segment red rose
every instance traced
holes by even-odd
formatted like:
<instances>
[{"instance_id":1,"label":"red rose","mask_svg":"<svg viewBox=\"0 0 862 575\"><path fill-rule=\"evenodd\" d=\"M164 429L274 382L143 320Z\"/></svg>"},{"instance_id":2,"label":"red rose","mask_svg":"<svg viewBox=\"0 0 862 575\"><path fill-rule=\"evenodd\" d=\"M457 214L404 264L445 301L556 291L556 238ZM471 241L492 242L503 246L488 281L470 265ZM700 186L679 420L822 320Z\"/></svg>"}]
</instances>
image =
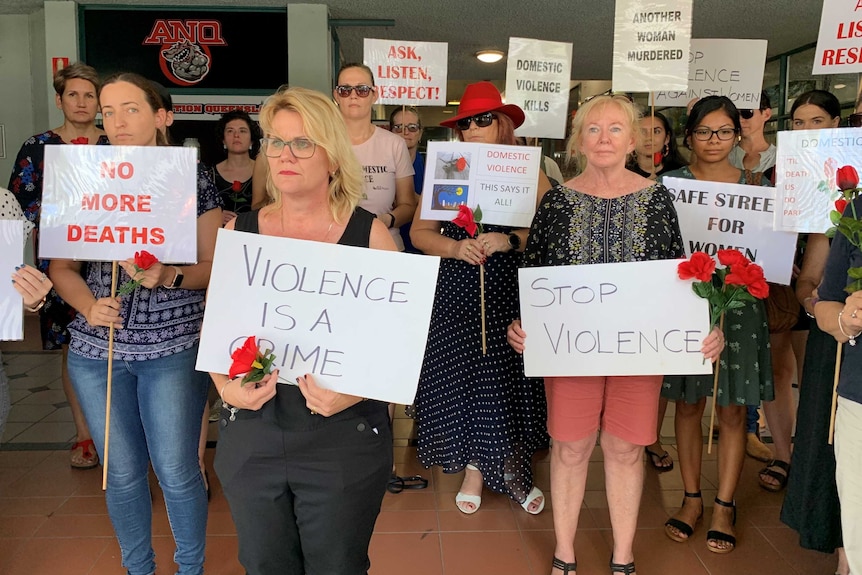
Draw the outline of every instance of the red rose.
<instances>
[{"instance_id":1,"label":"red rose","mask_svg":"<svg viewBox=\"0 0 862 575\"><path fill-rule=\"evenodd\" d=\"M740 265L744 267L751 263L741 252L735 249L722 249L717 252L718 261L723 265L732 267Z\"/></svg>"},{"instance_id":2,"label":"red rose","mask_svg":"<svg viewBox=\"0 0 862 575\"><path fill-rule=\"evenodd\" d=\"M231 358L233 362L230 368L229 374L229 378L232 379L239 375L252 371L253 364L257 361L258 349L254 336L249 336L241 347L237 349L232 353Z\"/></svg>"},{"instance_id":3,"label":"red rose","mask_svg":"<svg viewBox=\"0 0 862 575\"><path fill-rule=\"evenodd\" d=\"M731 285L739 285L749 288L749 293L751 293L750 287L754 284L764 281L764 274L762 268L754 263L746 266L738 266L732 269L727 275L725 279L726 284Z\"/></svg>"},{"instance_id":4,"label":"red rose","mask_svg":"<svg viewBox=\"0 0 862 575\"><path fill-rule=\"evenodd\" d=\"M87 145L88 143L88 138L86 137L78 137L80 138L75 138L70 141L71 144L82 145Z\"/></svg>"},{"instance_id":5,"label":"red rose","mask_svg":"<svg viewBox=\"0 0 862 575\"><path fill-rule=\"evenodd\" d=\"M467 163L466 159L462 156L457 159L456 164L456 170L459 172L463 172L467 167Z\"/></svg>"},{"instance_id":6,"label":"red rose","mask_svg":"<svg viewBox=\"0 0 862 575\"><path fill-rule=\"evenodd\" d=\"M754 282L748 286L748 292L753 296L758 299L764 299L768 297L769 293L769 286L765 280L759 280Z\"/></svg>"},{"instance_id":7,"label":"red rose","mask_svg":"<svg viewBox=\"0 0 862 575\"><path fill-rule=\"evenodd\" d=\"M238 181L239 180L234 180L231 187L233 192L240 192L242 188L242 182Z\"/></svg>"},{"instance_id":8,"label":"red rose","mask_svg":"<svg viewBox=\"0 0 862 575\"><path fill-rule=\"evenodd\" d=\"M657 167L661 165L664 158L664 157L661 151L657 152L655 152L653 156L653 165Z\"/></svg>"},{"instance_id":9,"label":"red rose","mask_svg":"<svg viewBox=\"0 0 862 575\"><path fill-rule=\"evenodd\" d=\"M695 278L703 282L707 282L711 280L715 267L715 262L710 256L703 252L698 251L693 253L690 259L682 262L678 266L678 274L681 279L685 280Z\"/></svg>"},{"instance_id":10,"label":"red rose","mask_svg":"<svg viewBox=\"0 0 862 575\"><path fill-rule=\"evenodd\" d=\"M838 169L836 175L836 182L839 190L844 191L844 190L855 189L859 183L859 177L856 170L853 166L846 165Z\"/></svg>"},{"instance_id":11,"label":"red rose","mask_svg":"<svg viewBox=\"0 0 862 575\"><path fill-rule=\"evenodd\" d=\"M835 209L839 214L843 214L844 211L847 205L847 200L843 198L839 198L839 199L835 201Z\"/></svg>"},{"instance_id":12,"label":"red rose","mask_svg":"<svg viewBox=\"0 0 862 575\"><path fill-rule=\"evenodd\" d=\"M135 253L134 260L135 265L142 270L147 270L153 265L159 261L157 257L150 253L144 250Z\"/></svg>"},{"instance_id":13,"label":"red rose","mask_svg":"<svg viewBox=\"0 0 862 575\"><path fill-rule=\"evenodd\" d=\"M475 237L478 227L474 219L473 210L462 203L459 207L459 214L452 220L453 224L464 229L468 233L470 237Z\"/></svg>"}]
</instances>

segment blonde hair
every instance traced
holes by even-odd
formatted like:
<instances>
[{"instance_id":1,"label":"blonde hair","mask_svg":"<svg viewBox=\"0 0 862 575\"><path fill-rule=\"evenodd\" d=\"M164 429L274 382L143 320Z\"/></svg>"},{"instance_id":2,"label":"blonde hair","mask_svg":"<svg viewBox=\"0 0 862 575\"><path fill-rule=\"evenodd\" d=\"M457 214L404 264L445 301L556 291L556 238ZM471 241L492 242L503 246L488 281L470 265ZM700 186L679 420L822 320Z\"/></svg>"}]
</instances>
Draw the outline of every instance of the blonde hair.
<instances>
[{"instance_id":1,"label":"blonde hair","mask_svg":"<svg viewBox=\"0 0 862 575\"><path fill-rule=\"evenodd\" d=\"M284 110L297 113L301 117L306 135L316 144L315 153L326 153L329 163L336 166L335 171L330 177L329 186L329 206L334 219L340 223L343 218L349 218L363 197L364 186L361 166L356 158L348 137L345 125L339 110L327 96L319 92L299 87L292 87L279 92L269 97L260 111L259 122L265 136L272 135L272 122L277 113ZM266 190L274 209L281 208L281 195L274 186L267 161L267 173Z\"/></svg>"},{"instance_id":2,"label":"blonde hair","mask_svg":"<svg viewBox=\"0 0 862 575\"><path fill-rule=\"evenodd\" d=\"M614 105L623 112L628 122L630 131L634 138L636 147L641 137L639 122L641 118L640 112L627 96L619 94L605 94L591 98L578 108L572 122L571 135L567 143L567 160L571 161L576 158L581 171L586 167L586 159L580 150L584 126L587 118L591 112L602 109L607 106Z\"/></svg>"}]
</instances>

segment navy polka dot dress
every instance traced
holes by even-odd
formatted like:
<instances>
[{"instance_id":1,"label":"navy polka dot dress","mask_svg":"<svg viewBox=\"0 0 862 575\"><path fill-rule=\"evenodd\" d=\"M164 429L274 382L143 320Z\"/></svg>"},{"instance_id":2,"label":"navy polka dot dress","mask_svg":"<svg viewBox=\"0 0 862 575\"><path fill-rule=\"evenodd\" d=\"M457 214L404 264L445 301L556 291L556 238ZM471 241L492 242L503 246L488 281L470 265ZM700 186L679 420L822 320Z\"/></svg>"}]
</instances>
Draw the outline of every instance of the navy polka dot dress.
<instances>
[{"instance_id":1,"label":"navy polka dot dress","mask_svg":"<svg viewBox=\"0 0 862 575\"><path fill-rule=\"evenodd\" d=\"M547 447L546 406L542 380L524 378L522 357L513 351L506 340L506 330L510 322L519 316L517 276L521 255L511 252L493 254L485 264L485 299L487 354L482 354L479 267L456 259L444 258L441 263L427 347L415 402L419 460L427 467L439 464L445 473L458 473L468 464L478 467L483 476L485 485L494 491L506 494L519 503L524 502L532 487L531 459L536 451ZM466 231L447 221L443 226L443 235L457 240L468 238ZM508 233L512 228L486 225L484 231Z\"/></svg>"}]
</instances>

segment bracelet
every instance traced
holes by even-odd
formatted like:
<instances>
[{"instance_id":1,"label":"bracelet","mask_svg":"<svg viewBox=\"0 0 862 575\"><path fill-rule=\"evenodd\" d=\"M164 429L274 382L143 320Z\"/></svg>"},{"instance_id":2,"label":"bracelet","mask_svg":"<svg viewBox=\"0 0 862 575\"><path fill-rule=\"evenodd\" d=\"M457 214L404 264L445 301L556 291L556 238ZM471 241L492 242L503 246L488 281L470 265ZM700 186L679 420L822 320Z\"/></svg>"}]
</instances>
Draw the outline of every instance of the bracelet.
<instances>
[{"instance_id":1,"label":"bracelet","mask_svg":"<svg viewBox=\"0 0 862 575\"><path fill-rule=\"evenodd\" d=\"M810 304L813 309L816 304L820 301L817 297L810 296L803 299L803 309L808 317L812 319L816 319L814 314L811 313L806 310L805 309L804 303L810 300Z\"/></svg>"},{"instance_id":2,"label":"bracelet","mask_svg":"<svg viewBox=\"0 0 862 575\"><path fill-rule=\"evenodd\" d=\"M848 341L851 346L855 346L856 344L855 338L862 335L862 331L854 335L850 335L845 332L842 324L842 320L843 310L838 313L838 326L841 334L848 338Z\"/></svg>"},{"instance_id":3,"label":"bracelet","mask_svg":"<svg viewBox=\"0 0 862 575\"><path fill-rule=\"evenodd\" d=\"M225 401L223 396L223 392L232 380L228 379L219 392L220 397L224 408L230 412L229 421L236 421L236 414L240 409L229 404Z\"/></svg>"},{"instance_id":4,"label":"bracelet","mask_svg":"<svg viewBox=\"0 0 862 575\"><path fill-rule=\"evenodd\" d=\"M30 312L37 312L42 309L45 305L47 296L44 296L42 299L36 306L32 307L24 306L25 309Z\"/></svg>"},{"instance_id":5,"label":"bracelet","mask_svg":"<svg viewBox=\"0 0 862 575\"><path fill-rule=\"evenodd\" d=\"M389 215L391 219L390 223L388 227L390 229L394 227L395 223L395 217L393 213L389 212L386 214Z\"/></svg>"}]
</instances>

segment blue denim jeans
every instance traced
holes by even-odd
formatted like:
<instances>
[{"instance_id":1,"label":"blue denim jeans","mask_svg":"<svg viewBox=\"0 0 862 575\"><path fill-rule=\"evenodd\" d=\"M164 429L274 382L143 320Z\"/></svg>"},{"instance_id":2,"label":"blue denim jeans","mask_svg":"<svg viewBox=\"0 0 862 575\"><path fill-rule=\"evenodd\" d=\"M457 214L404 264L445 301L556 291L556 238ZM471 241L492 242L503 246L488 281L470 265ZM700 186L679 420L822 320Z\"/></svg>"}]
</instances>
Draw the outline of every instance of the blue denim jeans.
<instances>
[{"instance_id":1,"label":"blue denim jeans","mask_svg":"<svg viewBox=\"0 0 862 575\"><path fill-rule=\"evenodd\" d=\"M747 406L746 429L747 433L758 433L758 425L759 419L758 406L754 405L752 406Z\"/></svg>"},{"instance_id":2,"label":"blue denim jeans","mask_svg":"<svg viewBox=\"0 0 862 575\"><path fill-rule=\"evenodd\" d=\"M197 347L165 357L141 361L113 361L110 439L108 458L107 508L122 551L122 562L130 575L150 575L156 571L155 556L152 546L152 506L148 478L148 468L151 461L163 493L176 547L175 559L181 575L199 575L203 573L207 512L207 498L198 462L198 442L209 381L207 374L194 371ZM106 415L107 361L87 359L70 351L68 362L70 376L94 440L100 459L104 462L104 439Z\"/></svg>"}]
</instances>

